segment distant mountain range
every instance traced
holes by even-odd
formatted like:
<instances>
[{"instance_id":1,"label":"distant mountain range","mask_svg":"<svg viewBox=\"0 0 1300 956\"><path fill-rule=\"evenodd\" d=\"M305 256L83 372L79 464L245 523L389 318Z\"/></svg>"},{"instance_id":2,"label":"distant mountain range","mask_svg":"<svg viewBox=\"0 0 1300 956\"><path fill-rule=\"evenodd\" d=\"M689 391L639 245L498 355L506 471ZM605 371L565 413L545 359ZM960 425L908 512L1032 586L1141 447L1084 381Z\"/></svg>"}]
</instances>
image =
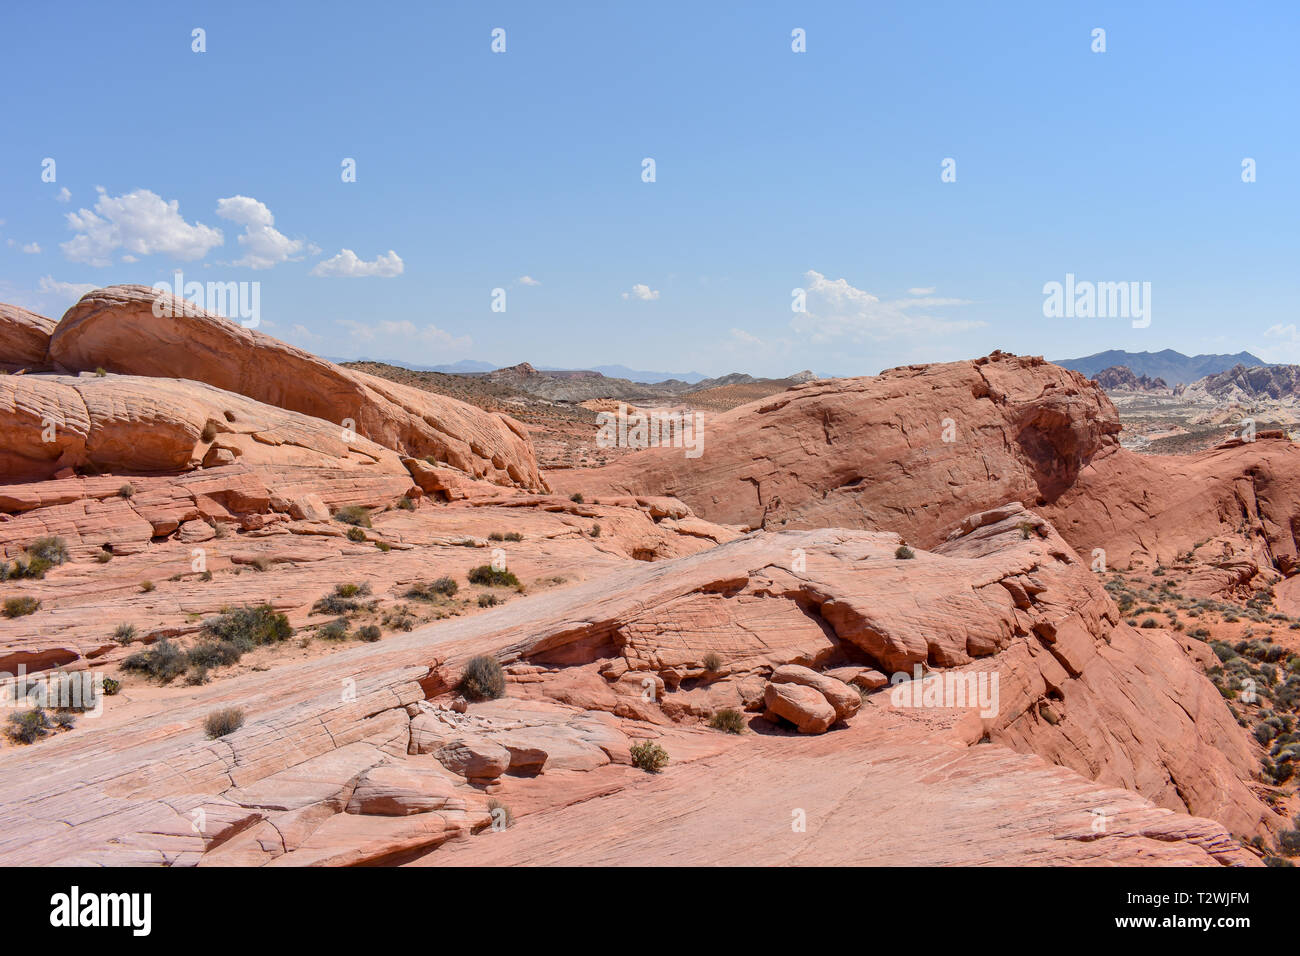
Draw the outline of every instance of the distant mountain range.
<instances>
[{"instance_id":1,"label":"distant mountain range","mask_svg":"<svg viewBox=\"0 0 1300 956\"><path fill-rule=\"evenodd\" d=\"M1207 376L1224 372L1238 365L1253 367L1268 365L1263 360L1248 352L1241 352L1233 355L1203 354L1188 356L1171 349L1156 352L1129 352L1121 350L1110 350L1077 359L1053 360L1055 364L1077 371L1091 378L1103 370L1118 366L1127 368L1138 377L1160 378L1170 385L1189 384Z\"/></svg>"}]
</instances>

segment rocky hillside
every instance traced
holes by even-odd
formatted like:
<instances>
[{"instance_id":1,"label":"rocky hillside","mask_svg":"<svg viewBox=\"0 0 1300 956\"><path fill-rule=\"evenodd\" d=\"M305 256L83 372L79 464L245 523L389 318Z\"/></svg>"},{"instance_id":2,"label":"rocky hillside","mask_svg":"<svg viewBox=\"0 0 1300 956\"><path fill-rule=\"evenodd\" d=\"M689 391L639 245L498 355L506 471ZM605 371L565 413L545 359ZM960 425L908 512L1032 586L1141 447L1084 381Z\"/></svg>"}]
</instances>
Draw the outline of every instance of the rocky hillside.
<instances>
[{"instance_id":1,"label":"rocky hillside","mask_svg":"<svg viewBox=\"0 0 1300 956\"><path fill-rule=\"evenodd\" d=\"M1101 370L1092 377L1106 391L1117 390L1172 394L1172 390L1162 378L1151 378L1145 375L1138 376L1125 366L1115 366Z\"/></svg>"},{"instance_id":2,"label":"rocky hillside","mask_svg":"<svg viewBox=\"0 0 1300 956\"><path fill-rule=\"evenodd\" d=\"M1226 371L1206 377L1180 390L1178 394L1186 401L1205 404L1230 405L1248 405L1260 402L1269 402L1292 406L1300 396L1300 365L1280 365L1248 367L1239 364Z\"/></svg>"}]
</instances>

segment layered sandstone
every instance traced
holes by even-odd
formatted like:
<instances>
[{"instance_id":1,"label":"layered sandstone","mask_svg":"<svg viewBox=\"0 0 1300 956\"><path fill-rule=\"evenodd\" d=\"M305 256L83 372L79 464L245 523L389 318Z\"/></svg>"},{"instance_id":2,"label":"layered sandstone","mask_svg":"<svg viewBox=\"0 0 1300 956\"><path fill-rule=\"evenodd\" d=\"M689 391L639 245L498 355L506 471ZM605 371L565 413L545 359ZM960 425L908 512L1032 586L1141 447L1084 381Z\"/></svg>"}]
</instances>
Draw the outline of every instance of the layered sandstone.
<instances>
[{"instance_id":1,"label":"layered sandstone","mask_svg":"<svg viewBox=\"0 0 1300 956\"><path fill-rule=\"evenodd\" d=\"M13 371L21 369L42 367L45 362L50 338L56 324L53 320L13 305L0 303L0 370Z\"/></svg>"},{"instance_id":2,"label":"layered sandstone","mask_svg":"<svg viewBox=\"0 0 1300 956\"><path fill-rule=\"evenodd\" d=\"M189 303L144 286L126 285L103 288L87 294L62 317L49 343L49 361L69 371L106 370L138 376L191 379L344 427L402 455L420 458L430 456L475 478L533 489L544 488L528 436L521 424L500 413L489 413L462 402L344 368Z\"/></svg>"},{"instance_id":3,"label":"layered sandstone","mask_svg":"<svg viewBox=\"0 0 1300 956\"><path fill-rule=\"evenodd\" d=\"M1272 815L1249 790L1250 747L1219 696L1174 641L1124 626L1086 566L1044 520L1014 505L968 519L939 549L900 560L895 534L833 530L755 534L673 561L625 564L579 585L268 672L253 671L133 710L101 734L92 723L28 749L0 751L0 858L7 862L197 862L220 847L244 862L391 862L473 833L486 819L453 807L459 787L504 786L511 799L540 810L575 803L573 776L544 772L550 764L589 774L597 791L647 778L613 759L620 737L659 739L675 757L664 777L723 752L736 788L790 759L789 773L811 756L825 779L863 779L861 760L882 770L844 810L863 833L874 833L879 801L980 799L982 824L958 814L952 852L935 862L1047 859L1104 862L1248 862L1228 833L1254 833L1272 824ZM920 668L939 673L996 672L1002 689L994 713L981 718L966 708L913 710L883 687L847 719L850 736L831 728L811 750L778 728L734 739L699 728L692 718L703 692L713 708L729 699L757 716L767 681L837 692L839 686L785 665L816 670ZM474 724L433 719L422 700L446 697L465 659L490 652L509 665L511 706L467 711ZM589 829L585 847L599 855L620 842L617 803L596 802L575 818ZM215 743L201 739L202 715L231 702L248 710L245 727ZM702 858L728 859L723 846L748 844L748 823L734 822L701 845ZM292 847L267 843L265 823L293 834ZM200 808L213 823L192 833L182 825ZM649 860L690 859L691 849L667 847ZM367 774L381 763L401 766L372 781ZM364 743L356 761L329 755ZM450 789L430 760L462 780ZM670 817L685 792L657 805ZM836 797L832 786L815 796L819 806ZM1098 811L1107 817L1102 833L1090 824ZM505 726L529 708L540 716ZM889 744L853 746L859 735ZM1039 810L1025 813L1026 786ZM390 812L399 803L417 810L409 816ZM747 763L758 776L734 776ZM595 724L582 713L605 712Z\"/></svg>"},{"instance_id":4,"label":"layered sandstone","mask_svg":"<svg viewBox=\"0 0 1300 956\"><path fill-rule=\"evenodd\" d=\"M939 532L962 514L1008 501L1052 502L1071 486L1080 470L1099 452L1113 445L1120 426L1114 407L1094 381L1038 359L997 353L975 361L897 368L873 377L810 382L711 418L706 425L703 455L691 459L678 448L649 448L597 469L551 472L548 479L559 491L581 491L588 497L606 494L673 494L710 521L767 528L845 527L895 531L923 545L937 542Z\"/></svg>"}]
</instances>

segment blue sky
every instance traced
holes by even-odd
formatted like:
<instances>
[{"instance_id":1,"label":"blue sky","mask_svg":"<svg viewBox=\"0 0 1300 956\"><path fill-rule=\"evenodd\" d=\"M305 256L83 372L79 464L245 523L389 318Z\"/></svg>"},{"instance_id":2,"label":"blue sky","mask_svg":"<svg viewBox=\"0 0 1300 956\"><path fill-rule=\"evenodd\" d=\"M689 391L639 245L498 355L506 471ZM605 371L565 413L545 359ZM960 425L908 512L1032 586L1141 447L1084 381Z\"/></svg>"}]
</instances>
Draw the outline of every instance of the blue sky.
<instances>
[{"instance_id":1,"label":"blue sky","mask_svg":"<svg viewBox=\"0 0 1300 956\"><path fill-rule=\"evenodd\" d=\"M614 363L667 371L868 374L898 364L975 357L996 348L1063 359L1111 348L1255 353L1270 361L1300 361L1300 201L1300 5L1160 3L442 3L197 3L28 5L6 9L0 40L8 90L0 165L0 299L59 316L86 285L187 280L261 282L262 330L324 355L438 364L466 358L567 367ZM1125 318L1045 319L1043 286L1070 273L1082 280L1151 282L1151 325L1137 329ZM793 288L807 289L807 312L791 312ZM506 30L506 53L491 52L492 29ZM341 182L341 162L356 159L356 182ZM506 289L506 312L492 312L492 289ZM192 52L193 28L206 30L206 53ZM806 53L791 52L793 29L806 31ZM1256 182L1241 182L1245 157L1256 160ZM940 181L945 158L956 160L956 182ZM1106 30L1106 52L1092 52L1094 27ZM655 159L656 182L642 182L643 158ZM56 181L42 182L43 159L55 159Z\"/></svg>"}]
</instances>

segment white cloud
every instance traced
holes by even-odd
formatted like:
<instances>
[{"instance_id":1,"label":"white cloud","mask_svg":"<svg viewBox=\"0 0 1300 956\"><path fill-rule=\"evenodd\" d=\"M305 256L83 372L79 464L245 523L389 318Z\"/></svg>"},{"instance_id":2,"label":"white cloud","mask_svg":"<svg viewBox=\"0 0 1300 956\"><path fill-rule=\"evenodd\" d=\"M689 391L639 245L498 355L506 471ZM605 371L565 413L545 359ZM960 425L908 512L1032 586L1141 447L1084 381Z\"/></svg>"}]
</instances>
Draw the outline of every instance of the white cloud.
<instances>
[{"instance_id":1,"label":"white cloud","mask_svg":"<svg viewBox=\"0 0 1300 956\"><path fill-rule=\"evenodd\" d=\"M97 187L98 197L93 211L84 208L66 215L69 227L76 231L74 238L59 245L69 260L100 267L111 264L112 255L118 248L135 255L165 254L182 261L198 260L224 241L221 231L198 223L188 224L180 214L176 199L169 202L149 190L141 189L113 198L101 187Z\"/></svg>"},{"instance_id":2,"label":"white cloud","mask_svg":"<svg viewBox=\"0 0 1300 956\"><path fill-rule=\"evenodd\" d=\"M936 291L936 287L915 287L908 290L908 294L912 296L927 296L931 295Z\"/></svg>"},{"instance_id":3,"label":"white cloud","mask_svg":"<svg viewBox=\"0 0 1300 956\"><path fill-rule=\"evenodd\" d=\"M324 277L394 277L404 272L404 264L401 258L392 250L370 262L360 259L352 250L344 248L336 256L318 263L311 271L312 275Z\"/></svg>"},{"instance_id":4,"label":"white cloud","mask_svg":"<svg viewBox=\"0 0 1300 956\"><path fill-rule=\"evenodd\" d=\"M394 321L380 321L372 325L352 320L338 320L339 324L347 328L355 339L365 342L373 342L380 339L399 340L404 344L417 343L434 347L443 351L464 352L472 346L472 338L467 335L458 337L432 324L421 327L408 320Z\"/></svg>"},{"instance_id":5,"label":"white cloud","mask_svg":"<svg viewBox=\"0 0 1300 956\"><path fill-rule=\"evenodd\" d=\"M824 344L840 338L848 338L855 342L878 341L905 336L946 334L984 327L983 321L946 320L916 310L968 304L968 300L923 296L887 301L849 284L846 279L829 280L821 274L811 270L804 274L809 310L792 320L791 327L817 344Z\"/></svg>"},{"instance_id":6,"label":"white cloud","mask_svg":"<svg viewBox=\"0 0 1300 956\"><path fill-rule=\"evenodd\" d=\"M1295 344L1300 343L1300 335L1295 324L1291 323L1286 325L1276 324L1268 328L1264 334L1267 336L1282 339L1288 344Z\"/></svg>"},{"instance_id":7,"label":"white cloud","mask_svg":"<svg viewBox=\"0 0 1300 956\"><path fill-rule=\"evenodd\" d=\"M71 194L67 187L61 187L55 198L57 202L66 203L71 200Z\"/></svg>"},{"instance_id":8,"label":"white cloud","mask_svg":"<svg viewBox=\"0 0 1300 956\"><path fill-rule=\"evenodd\" d=\"M730 334L733 340L738 343L743 345L761 347L765 344L762 339L738 328L730 328Z\"/></svg>"},{"instance_id":9,"label":"white cloud","mask_svg":"<svg viewBox=\"0 0 1300 956\"><path fill-rule=\"evenodd\" d=\"M521 285L530 286L539 286L541 282L527 275L521 277L517 280Z\"/></svg>"},{"instance_id":10,"label":"white cloud","mask_svg":"<svg viewBox=\"0 0 1300 956\"><path fill-rule=\"evenodd\" d=\"M78 300L85 294L98 288L96 284L74 283L59 281L47 275L41 278L38 283L38 291L43 295L50 296L61 304L70 304Z\"/></svg>"},{"instance_id":11,"label":"white cloud","mask_svg":"<svg viewBox=\"0 0 1300 956\"><path fill-rule=\"evenodd\" d=\"M29 254L40 254L41 249L38 243L33 242L27 244L22 247L22 252Z\"/></svg>"},{"instance_id":12,"label":"white cloud","mask_svg":"<svg viewBox=\"0 0 1300 956\"><path fill-rule=\"evenodd\" d=\"M268 269L279 263L300 259L307 246L305 240L291 240L274 228L274 217L267 206L254 198L237 195L217 200L216 214L220 217L244 226L244 231L238 238L238 242L245 250L245 255L231 264L238 266L245 266L255 270Z\"/></svg>"},{"instance_id":13,"label":"white cloud","mask_svg":"<svg viewBox=\"0 0 1300 956\"><path fill-rule=\"evenodd\" d=\"M660 296L659 290L651 290L647 285L638 283L633 286L630 292L622 293L622 299L628 299L634 297L643 301L648 301L657 300Z\"/></svg>"}]
</instances>

